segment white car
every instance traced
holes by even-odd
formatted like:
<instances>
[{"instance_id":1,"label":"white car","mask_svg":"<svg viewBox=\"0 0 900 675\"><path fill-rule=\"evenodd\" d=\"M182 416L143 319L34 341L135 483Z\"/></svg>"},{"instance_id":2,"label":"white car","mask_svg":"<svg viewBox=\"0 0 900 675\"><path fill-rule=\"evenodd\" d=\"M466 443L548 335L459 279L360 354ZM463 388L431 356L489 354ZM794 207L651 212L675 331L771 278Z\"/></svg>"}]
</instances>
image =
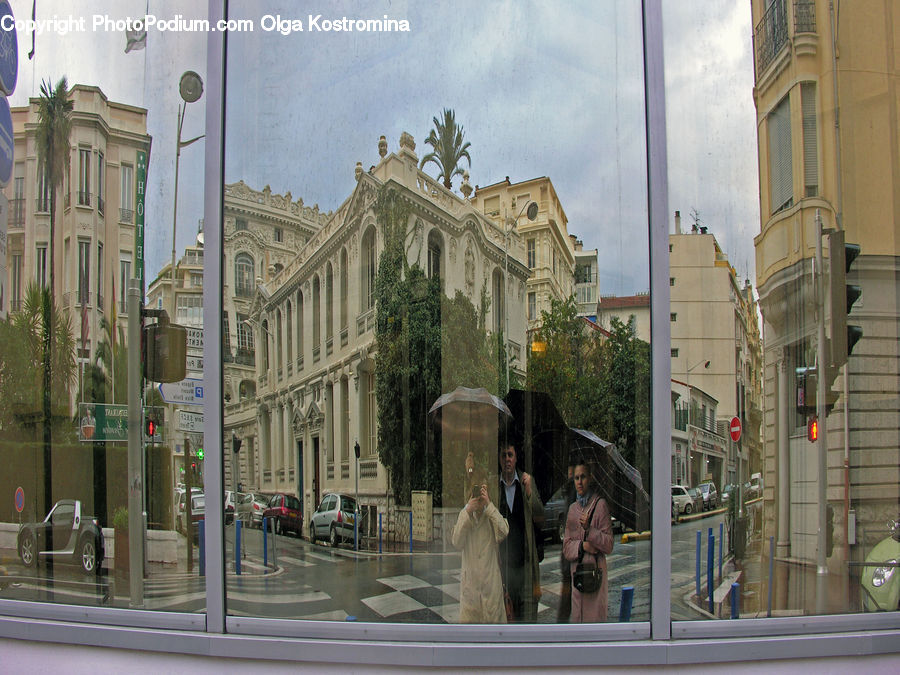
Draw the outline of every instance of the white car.
<instances>
[{"instance_id":1,"label":"white car","mask_svg":"<svg viewBox=\"0 0 900 675\"><path fill-rule=\"evenodd\" d=\"M689 493L687 487L680 485L672 485L672 500L677 505L678 513L681 514L690 514L693 512L694 506L693 500Z\"/></svg>"}]
</instances>

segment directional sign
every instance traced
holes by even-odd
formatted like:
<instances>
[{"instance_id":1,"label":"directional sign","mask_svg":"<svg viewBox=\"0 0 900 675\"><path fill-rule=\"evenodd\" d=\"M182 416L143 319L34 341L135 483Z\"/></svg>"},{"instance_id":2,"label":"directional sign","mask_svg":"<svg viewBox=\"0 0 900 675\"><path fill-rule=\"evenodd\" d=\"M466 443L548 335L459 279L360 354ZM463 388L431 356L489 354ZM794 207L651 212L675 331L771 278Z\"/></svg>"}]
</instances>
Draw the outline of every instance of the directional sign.
<instances>
[{"instance_id":1,"label":"directional sign","mask_svg":"<svg viewBox=\"0 0 900 675\"><path fill-rule=\"evenodd\" d=\"M203 432L204 413L199 413L183 410L178 410L178 417L177 428L179 431L190 432Z\"/></svg>"},{"instance_id":2,"label":"directional sign","mask_svg":"<svg viewBox=\"0 0 900 675\"><path fill-rule=\"evenodd\" d=\"M740 440L742 432L742 427L741 420L736 416L731 419L730 424L730 434L731 438L734 442L738 442Z\"/></svg>"},{"instance_id":3,"label":"directional sign","mask_svg":"<svg viewBox=\"0 0 900 675\"><path fill-rule=\"evenodd\" d=\"M158 389L164 400L169 403L189 405L203 405L203 399L204 381L201 379L192 379L188 378L179 382L171 383L162 383L158 385Z\"/></svg>"},{"instance_id":4,"label":"directional sign","mask_svg":"<svg viewBox=\"0 0 900 675\"><path fill-rule=\"evenodd\" d=\"M187 354L197 354L202 355L204 345L203 344L203 329L199 328L185 327L187 338Z\"/></svg>"}]
</instances>

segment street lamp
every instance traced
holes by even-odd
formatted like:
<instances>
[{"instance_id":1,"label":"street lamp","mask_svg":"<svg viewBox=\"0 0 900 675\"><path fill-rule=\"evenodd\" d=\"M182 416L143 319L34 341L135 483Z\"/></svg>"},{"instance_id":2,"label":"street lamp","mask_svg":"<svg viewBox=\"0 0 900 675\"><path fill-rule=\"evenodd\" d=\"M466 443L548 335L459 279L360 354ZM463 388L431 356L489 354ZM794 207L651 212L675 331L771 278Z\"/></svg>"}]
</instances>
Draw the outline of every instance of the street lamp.
<instances>
[{"instance_id":1,"label":"street lamp","mask_svg":"<svg viewBox=\"0 0 900 675\"><path fill-rule=\"evenodd\" d=\"M504 225L505 235L505 261L503 299L504 305L504 336L506 351L505 355L506 383L507 392L510 388L509 371L509 355L508 351L509 339L509 321L508 300L507 295L509 287L508 280L508 261L509 239L511 231L516 227L518 220L524 212L529 221L534 221L538 214L538 203L532 200L529 200L514 219L507 219Z\"/></svg>"},{"instance_id":2,"label":"street lamp","mask_svg":"<svg viewBox=\"0 0 900 675\"><path fill-rule=\"evenodd\" d=\"M172 299L171 313L172 319L176 318L175 284L176 280L176 238L179 164L181 147L186 147L203 138L205 134L186 141L181 141L181 136L185 112L188 103L196 102L203 94L203 81L195 71L186 71L181 77L179 85L179 92L184 102L183 106L179 104L177 120L177 135L175 169L174 186L173 229L172 254L170 271Z\"/></svg>"}]
</instances>

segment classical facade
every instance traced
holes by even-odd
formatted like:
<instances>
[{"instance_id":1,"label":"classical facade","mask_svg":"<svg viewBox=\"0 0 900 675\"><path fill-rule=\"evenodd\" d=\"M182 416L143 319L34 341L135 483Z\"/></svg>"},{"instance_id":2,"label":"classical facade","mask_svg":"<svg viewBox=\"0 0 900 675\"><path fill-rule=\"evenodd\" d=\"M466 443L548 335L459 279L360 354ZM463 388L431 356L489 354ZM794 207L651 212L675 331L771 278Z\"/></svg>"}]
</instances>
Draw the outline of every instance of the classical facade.
<instances>
[{"instance_id":1,"label":"classical facade","mask_svg":"<svg viewBox=\"0 0 900 675\"><path fill-rule=\"evenodd\" d=\"M523 238L513 231L507 244L503 229L471 202L452 193L418 169L413 138L403 133L398 151L388 155L386 141L379 146L380 162L367 172L357 163L355 190L334 213L327 214L279 199L283 211L294 209L292 236L283 256L274 253L270 241L251 234L263 225L258 215L268 199L242 185L230 186L226 200L226 267L234 267L234 286L253 278L252 300L227 292L235 319L228 327L233 356L253 354L254 372L233 361L226 369L226 439L231 431L244 439L239 460L243 486L268 491L283 490L300 495L305 513L311 513L327 491L355 492L357 481L363 511L372 514L388 504L389 476L378 460L375 385L375 281L385 234L375 217L375 200L381 189L394 189L410 210L405 249L409 264L417 263L429 277L440 277L446 296L462 291L477 307L484 291L495 311L488 329L497 330L509 319L508 347L516 365L524 369L526 283L528 276ZM239 263L248 255L264 269L247 278ZM247 230L236 230L237 217L247 217ZM271 222L262 228L267 234L275 224Z\"/></svg>"},{"instance_id":2,"label":"classical facade","mask_svg":"<svg viewBox=\"0 0 900 675\"><path fill-rule=\"evenodd\" d=\"M30 99L28 107L12 108L15 162L12 181L4 191L9 203L7 279L8 307L12 313L20 310L26 286L31 280L45 286L50 283L51 245L55 251L54 294L58 308L69 314L81 362L93 363L101 338L100 320L113 317L114 302L120 327L128 317L125 296L128 281L135 272L138 152L149 153L151 140L147 133L147 110L110 100L95 86L74 85L68 94L73 103L68 170L57 192L54 242L50 242L50 191L39 171L35 134L38 122L38 98Z\"/></svg>"},{"instance_id":3,"label":"classical facade","mask_svg":"<svg viewBox=\"0 0 900 675\"><path fill-rule=\"evenodd\" d=\"M542 177L511 184L507 176L506 180L484 187L477 187L472 198L474 206L491 220L502 233L505 228L523 238L526 250L526 262L530 271L525 308L529 331L539 328L541 311L549 311L552 299L564 300L574 293L575 258L574 247L567 230L568 220L550 178ZM526 209L531 200L538 204L537 216L533 221L528 219Z\"/></svg>"},{"instance_id":4,"label":"classical facade","mask_svg":"<svg viewBox=\"0 0 900 675\"><path fill-rule=\"evenodd\" d=\"M641 293L636 295L626 296L604 295L600 297L597 306L597 324L605 330L610 330L612 318L618 318L621 322L626 324L633 317L635 321L636 336L646 342L650 342L650 293Z\"/></svg>"},{"instance_id":5,"label":"classical facade","mask_svg":"<svg viewBox=\"0 0 900 675\"><path fill-rule=\"evenodd\" d=\"M598 249L584 249L583 242L574 235L569 234L572 243L575 260L574 289L579 316L587 318L596 324L598 317L599 285L599 276Z\"/></svg>"}]
</instances>

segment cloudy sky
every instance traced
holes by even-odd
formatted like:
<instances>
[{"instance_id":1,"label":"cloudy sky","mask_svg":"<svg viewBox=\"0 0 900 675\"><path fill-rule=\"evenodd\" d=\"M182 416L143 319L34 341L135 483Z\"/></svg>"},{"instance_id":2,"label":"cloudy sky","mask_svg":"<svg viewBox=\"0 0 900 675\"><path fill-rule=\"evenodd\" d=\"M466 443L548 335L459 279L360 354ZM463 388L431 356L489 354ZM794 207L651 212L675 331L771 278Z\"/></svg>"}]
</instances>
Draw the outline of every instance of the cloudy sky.
<instances>
[{"instance_id":1,"label":"cloudy sky","mask_svg":"<svg viewBox=\"0 0 900 675\"><path fill-rule=\"evenodd\" d=\"M627 294L648 289L648 272L640 3L630 0L576 3L482 2L425 3L408 1L275 3L231 0L232 17L252 19L255 31L229 34L226 116L226 179L299 197L326 210L335 209L354 188L353 170L358 160L366 167L377 162L377 138L384 133L393 152L403 131L413 134L421 158L432 118L445 107L453 108L471 146L471 183L487 185L509 176L512 182L545 175L551 177L569 219L569 231L600 252L602 294ZM707 1L664 2L670 210L680 209L687 225L692 208L717 237L741 276L754 277L752 239L759 229L749 2ZM114 30L91 30L93 13L117 19L144 14L147 0L82 3L40 1L37 18L87 17L87 33L37 35L35 60L27 60L31 35L19 34L19 83L10 103L21 105L38 91L41 80L67 74L70 83L98 84L110 99L146 107L153 144L147 205L148 277L152 278L170 258L172 229L172 192L179 76L190 68L206 78L205 34L150 30L146 50L124 54L125 36ZM308 21L308 16L408 19L410 33L265 32L261 27L264 14ZM193 242L201 216L204 140L181 151L177 249ZM149 0L149 12L164 19L205 17L205 4ZM202 134L206 96L188 107L183 139ZM30 16L31 2L12 2L17 19Z\"/></svg>"}]
</instances>

